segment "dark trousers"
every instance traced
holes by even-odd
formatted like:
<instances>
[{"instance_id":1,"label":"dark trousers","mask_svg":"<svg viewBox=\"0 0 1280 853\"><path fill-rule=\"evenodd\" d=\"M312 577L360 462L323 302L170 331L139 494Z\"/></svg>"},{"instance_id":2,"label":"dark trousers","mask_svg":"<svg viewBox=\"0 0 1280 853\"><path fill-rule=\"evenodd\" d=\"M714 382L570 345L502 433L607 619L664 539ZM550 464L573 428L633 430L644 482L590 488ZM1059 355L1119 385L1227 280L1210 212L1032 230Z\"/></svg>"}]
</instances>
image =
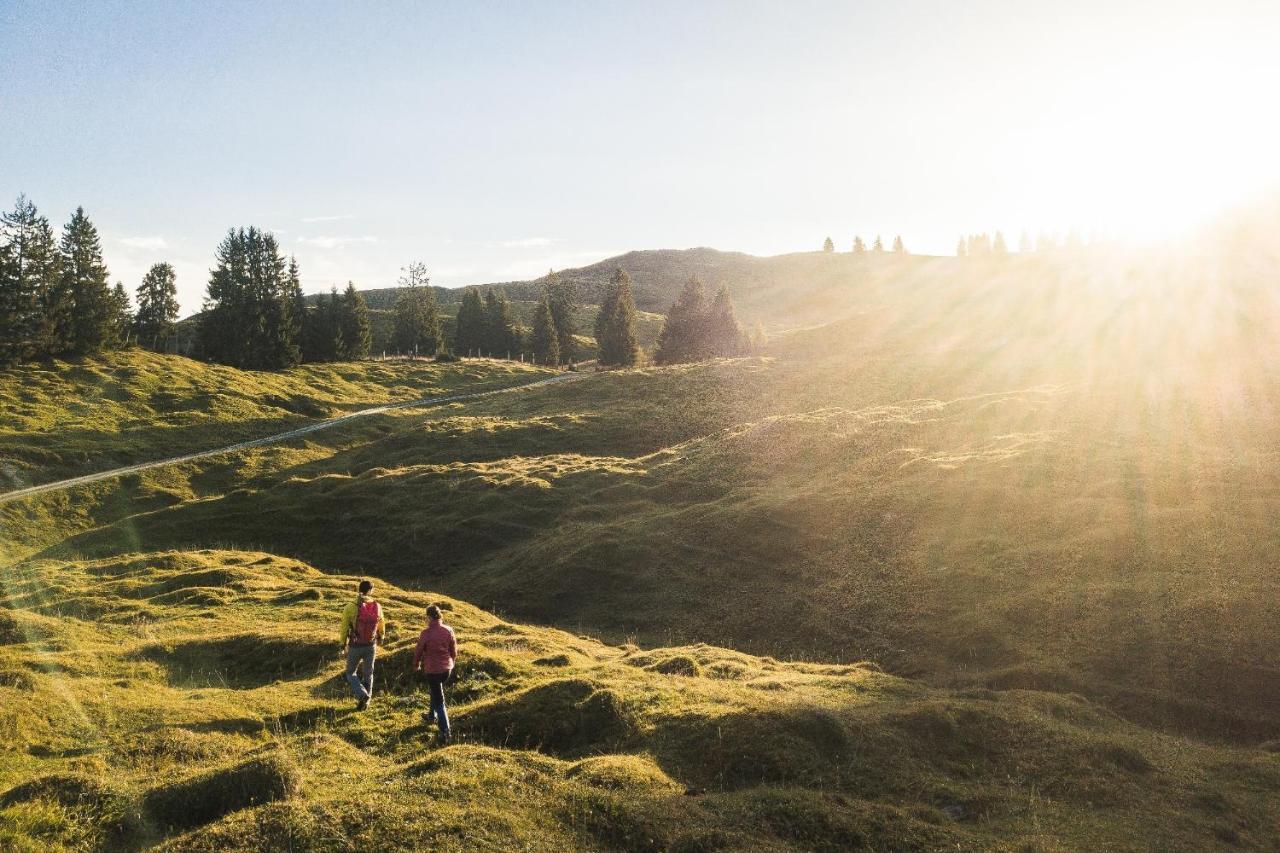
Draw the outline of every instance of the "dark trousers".
<instances>
[{"instance_id":1,"label":"dark trousers","mask_svg":"<svg viewBox=\"0 0 1280 853\"><path fill-rule=\"evenodd\" d=\"M427 673L426 678L430 694L430 711L427 716L428 721L434 719L438 726L438 731L443 735L448 735L450 731L450 726L447 714L444 692L444 685L449 677L449 673Z\"/></svg>"}]
</instances>

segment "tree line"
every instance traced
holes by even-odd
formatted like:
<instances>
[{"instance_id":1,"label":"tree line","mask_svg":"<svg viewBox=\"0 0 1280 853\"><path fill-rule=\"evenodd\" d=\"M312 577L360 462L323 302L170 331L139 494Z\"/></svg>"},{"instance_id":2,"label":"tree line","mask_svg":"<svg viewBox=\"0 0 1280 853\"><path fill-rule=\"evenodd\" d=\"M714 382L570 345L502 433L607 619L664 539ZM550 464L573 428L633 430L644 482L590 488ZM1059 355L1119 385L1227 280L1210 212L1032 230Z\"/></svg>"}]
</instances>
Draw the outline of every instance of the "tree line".
<instances>
[{"instance_id":1,"label":"tree line","mask_svg":"<svg viewBox=\"0 0 1280 853\"><path fill-rule=\"evenodd\" d=\"M883 241L880 235L875 236L872 247L868 249L861 236L855 235L852 243L851 254L862 255L870 252L874 254L883 254L885 250ZM902 239L900 235L894 237L890 251L895 254L904 255L909 254ZM829 236L824 239L822 252L827 253L835 253L835 243Z\"/></svg>"},{"instance_id":2,"label":"tree line","mask_svg":"<svg viewBox=\"0 0 1280 853\"><path fill-rule=\"evenodd\" d=\"M174 342L179 308L174 267L165 262L153 264L136 290L136 313L122 282L111 287L98 232L81 207L76 210L56 240L51 224L26 197L20 195L13 211L0 214L0 364L61 355L88 355L134 343L164 352ZM231 229L218 245L192 347L195 356L245 369L275 370L306 362L365 358L371 353L371 322L366 302L353 283L309 301L303 293L297 259L285 257L274 235L254 227ZM571 365L582 357L577 316L582 308L574 284L551 271L545 279L530 329L516 322L510 303L500 288L467 288L463 294L452 339L456 355L530 358L538 364ZM725 287L711 299L696 277L685 285L666 317L654 359L666 363L743 354L752 348L753 339L744 334ZM424 264L416 261L402 270L394 310L393 346L401 353L432 357L449 351L442 316ZM617 267L611 277L593 326L599 364L630 367L640 361L633 282L628 272Z\"/></svg>"},{"instance_id":3,"label":"tree line","mask_svg":"<svg viewBox=\"0 0 1280 853\"><path fill-rule=\"evenodd\" d=\"M41 215L33 202L20 194L13 210L0 214L0 364L65 355L87 355L126 345L134 329L129 296L120 282L111 287L98 232L82 208L77 208L57 239L47 218Z\"/></svg>"}]
</instances>

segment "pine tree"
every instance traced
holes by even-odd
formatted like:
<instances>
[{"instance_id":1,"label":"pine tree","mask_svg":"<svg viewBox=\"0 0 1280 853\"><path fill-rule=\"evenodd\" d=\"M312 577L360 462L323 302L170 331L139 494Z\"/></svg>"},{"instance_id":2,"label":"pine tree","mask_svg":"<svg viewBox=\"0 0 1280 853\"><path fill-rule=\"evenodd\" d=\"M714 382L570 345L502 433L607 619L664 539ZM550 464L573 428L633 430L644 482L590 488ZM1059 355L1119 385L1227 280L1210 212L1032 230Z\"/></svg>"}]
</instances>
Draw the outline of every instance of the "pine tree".
<instances>
[{"instance_id":1,"label":"pine tree","mask_svg":"<svg viewBox=\"0 0 1280 853\"><path fill-rule=\"evenodd\" d=\"M1000 256L1006 256L1008 252L1007 246L1002 232L998 230L995 234L992 250L995 255Z\"/></svg>"},{"instance_id":2,"label":"pine tree","mask_svg":"<svg viewBox=\"0 0 1280 853\"><path fill-rule=\"evenodd\" d=\"M872 251L876 253L883 253L884 251L883 243L880 236L877 235L873 244Z\"/></svg>"},{"instance_id":3,"label":"pine tree","mask_svg":"<svg viewBox=\"0 0 1280 853\"><path fill-rule=\"evenodd\" d=\"M297 345L300 361L316 361L308 327L310 311L301 286L299 267L295 256L290 256L288 265L284 290L289 307L288 325L289 331Z\"/></svg>"},{"instance_id":4,"label":"pine tree","mask_svg":"<svg viewBox=\"0 0 1280 853\"><path fill-rule=\"evenodd\" d=\"M398 351L433 356L439 351L443 342L439 312L434 291L431 287L425 263L419 261L402 268L402 274L399 280L400 289L395 304L395 323L393 335L393 344Z\"/></svg>"},{"instance_id":5,"label":"pine tree","mask_svg":"<svg viewBox=\"0 0 1280 853\"><path fill-rule=\"evenodd\" d=\"M860 236L855 236L852 248L852 252L857 255L865 254L866 250L866 247L864 242Z\"/></svg>"},{"instance_id":6,"label":"pine tree","mask_svg":"<svg viewBox=\"0 0 1280 853\"><path fill-rule=\"evenodd\" d=\"M900 235L894 238L892 249L893 253L903 255L907 254L904 244Z\"/></svg>"},{"instance_id":7,"label":"pine tree","mask_svg":"<svg viewBox=\"0 0 1280 853\"><path fill-rule=\"evenodd\" d=\"M348 359L362 359L368 357L371 343L371 329L367 305L364 298L356 289L353 282L349 281L342 298L341 311L341 335L346 355Z\"/></svg>"},{"instance_id":8,"label":"pine tree","mask_svg":"<svg viewBox=\"0 0 1280 853\"><path fill-rule=\"evenodd\" d=\"M465 288L456 319L455 348L458 353L481 355L486 345L487 328L484 305L479 290L474 287Z\"/></svg>"},{"instance_id":9,"label":"pine tree","mask_svg":"<svg viewBox=\"0 0 1280 853\"><path fill-rule=\"evenodd\" d=\"M35 205L20 194L13 211L0 215L0 243L4 248L0 261L0 363L10 363L49 355L66 349L70 307L62 288L61 258L53 232L47 219L39 215Z\"/></svg>"},{"instance_id":10,"label":"pine tree","mask_svg":"<svg viewBox=\"0 0 1280 853\"><path fill-rule=\"evenodd\" d=\"M134 322L134 317L128 293L125 288L123 282L117 282L111 293L111 306L112 320L108 342L111 347L120 348L128 344Z\"/></svg>"},{"instance_id":11,"label":"pine tree","mask_svg":"<svg viewBox=\"0 0 1280 853\"><path fill-rule=\"evenodd\" d=\"M530 338L530 344L536 363L550 365L560 364L558 335L550 305L549 288L545 287L535 312Z\"/></svg>"},{"instance_id":12,"label":"pine tree","mask_svg":"<svg viewBox=\"0 0 1280 853\"><path fill-rule=\"evenodd\" d=\"M744 337L726 286L721 285L712 304L709 309L704 326L706 339L706 347L712 355L730 357L741 355L744 348Z\"/></svg>"},{"instance_id":13,"label":"pine tree","mask_svg":"<svg viewBox=\"0 0 1280 853\"><path fill-rule=\"evenodd\" d=\"M767 343L767 337L762 324L757 320L749 334L748 341L748 351L753 354L758 354L762 352Z\"/></svg>"},{"instance_id":14,"label":"pine tree","mask_svg":"<svg viewBox=\"0 0 1280 853\"><path fill-rule=\"evenodd\" d=\"M595 326L599 362L603 365L632 366L638 361L639 351L635 329L635 308L631 277L618 266L612 275L606 297L597 316Z\"/></svg>"},{"instance_id":15,"label":"pine tree","mask_svg":"<svg viewBox=\"0 0 1280 853\"><path fill-rule=\"evenodd\" d=\"M825 238L822 251L825 253L834 253L834 244L832 238L828 236Z\"/></svg>"},{"instance_id":16,"label":"pine tree","mask_svg":"<svg viewBox=\"0 0 1280 853\"><path fill-rule=\"evenodd\" d=\"M295 295L289 269L274 237L252 227L231 230L217 248L215 266L207 289L204 314L199 331L199 348L210 359L246 369L279 369L297 364L301 357L298 338L298 323L293 319Z\"/></svg>"},{"instance_id":17,"label":"pine tree","mask_svg":"<svg viewBox=\"0 0 1280 853\"><path fill-rule=\"evenodd\" d=\"M174 331L179 311L179 304L176 297L176 275L173 267L167 263L156 263L147 272L136 290L137 308L135 327L139 343L156 351L167 350L167 343Z\"/></svg>"},{"instance_id":18,"label":"pine tree","mask_svg":"<svg viewBox=\"0 0 1280 853\"><path fill-rule=\"evenodd\" d=\"M956 252L956 257L965 257L967 254L967 244L966 239L962 236L959 240L957 245Z\"/></svg>"},{"instance_id":19,"label":"pine tree","mask_svg":"<svg viewBox=\"0 0 1280 853\"><path fill-rule=\"evenodd\" d=\"M576 359L577 355L574 337L577 331L575 315L581 308L578 298L576 288L573 282L560 279L553 271L548 274L547 281L550 297L550 306L557 330L560 359L560 364L572 364Z\"/></svg>"},{"instance_id":20,"label":"pine tree","mask_svg":"<svg viewBox=\"0 0 1280 853\"><path fill-rule=\"evenodd\" d=\"M519 349L510 304L502 289L488 289L484 302L484 334L485 346L491 356L499 358L509 357L510 353Z\"/></svg>"},{"instance_id":21,"label":"pine tree","mask_svg":"<svg viewBox=\"0 0 1280 853\"><path fill-rule=\"evenodd\" d=\"M708 305L704 286L696 276L688 281L669 310L659 337L655 354L655 361L660 364L667 364L700 360L709 354L705 332Z\"/></svg>"},{"instance_id":22,"label":"pine tree","mask_svg":"<svg viewBox=\"0 0 1280 853\"><path fill-rule=\"evenodd\" d=\"M98 352L107 346L112 335L115 320L109 275L103 259L100 240L96 229L81 207L77 209L65 227L60 245L63 278L62 292L69 297L71 307L69 335L55 331L57 338L69 338L70 349L80 355Z\"/></svg>"}]
</instances>

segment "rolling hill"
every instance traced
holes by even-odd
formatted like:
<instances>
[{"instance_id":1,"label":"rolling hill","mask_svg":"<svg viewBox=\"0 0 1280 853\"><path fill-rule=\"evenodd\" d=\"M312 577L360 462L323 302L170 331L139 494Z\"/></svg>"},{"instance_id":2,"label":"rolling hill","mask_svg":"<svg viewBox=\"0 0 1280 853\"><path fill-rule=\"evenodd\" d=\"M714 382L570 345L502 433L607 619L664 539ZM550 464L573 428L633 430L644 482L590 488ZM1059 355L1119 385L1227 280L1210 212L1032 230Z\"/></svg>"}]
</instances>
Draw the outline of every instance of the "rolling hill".
<instances>
[{"instance_id":1,"label":"rolling hill","mask_svg":"<svg viewBox=\"0 0 1280 853\"><path fill-rule=\"evenodd\" d=\"M437 771L472 780L438 797L444 818L403 837L405 846L517 838L532 846L594 849L1194 849L1272 845L1280 783L1280 580L1278 576L1280 298L1275 254L1233 249L1167 255L1094 251L996 259L799 257L796 278L739 283L742 304L762 306L790 324L759 357L602 373L532 392L387 414L297 440L0 505L10 616L6 708L32 690L109 697L26 738L42 745L4 760L0 778L17 784L50 773L58 778L8 798L0 829L19 839L167 838L177 848L235 847L249 829L310 844L352 819L352 800L322 790L323 768L362 762L393 791L386 817L359 823L371 833L398 827ZM0 438L5 464L25 482L156 456L222 434L238 436L403 395L517 383L534 368L498 361L316 365L268 377L137 352L0 373L0 400L24 419ZM521 636L458 697L468 744L426 755L410 712L422 698L390 679L387 703L368 718L344 713L320 639L331 602L358 572L388 580L401 607L446 595L460 624L495 655L493 632ZM240 804L181 835L156 823L167 799L123 747L139 724L103 711L127 701L123 678L182 704L166 736L233 734L180 790L264 772L275 804ZM245 645L286 636L277 658L308 662L301 670L233 672ZM574 782L586 760L624 776L604 798ZM71 731L106 732L93 755L74 755ZM210 724L244 703L258 723ZM75 641L95 649L91 665L71 666ZM294 587L319 590L299 607ZM206 651L194 636L221 638Z\"/></svg>"}]
</instances>

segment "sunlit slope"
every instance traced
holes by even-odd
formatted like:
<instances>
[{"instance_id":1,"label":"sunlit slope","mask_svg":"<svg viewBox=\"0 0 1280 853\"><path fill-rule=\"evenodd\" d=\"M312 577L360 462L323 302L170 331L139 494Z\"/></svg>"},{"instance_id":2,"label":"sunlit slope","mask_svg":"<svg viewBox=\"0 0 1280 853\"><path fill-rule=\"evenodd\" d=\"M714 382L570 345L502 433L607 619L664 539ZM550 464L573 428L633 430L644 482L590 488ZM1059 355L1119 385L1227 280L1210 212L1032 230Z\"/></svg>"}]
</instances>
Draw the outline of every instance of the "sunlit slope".
<instances>
[{"instance_id":1,"label":"sunlit slope","mask_svg":"<svg viewBox=\"0 0 1280 853\"><path fill-rule=\"evenodd\" d=\"M304 365L281 373L243 371L188 359L132 350L77 361L23 364L0 371L0 488L10 489L156 458L162 458L280 432L322 418L382 404L516 384L550 374L520 363L475 362L448 364L399 360Z\"/></svg>"},{"instance_id":2,"label":"sunlit slope","mask_svg":"<svg viewBox=\"0 0 1280 853\"><path fill-rule=\"evenodd\" d=\"M856 848L935 850L1264 847L1276 820L1280 766L1268 751L1209 747L1131 726L1080 697L1021 691L948 691L885 675L868 665L789 664L705 645L643 651L506 621L459 601L442 602L462 641L463 678L452 694L458 745L435 751L418 719L425 697L407 671L423 607L437 596L378 585L391 622L377 677L384 690L366 714L353 713L341 683L334 621L355 580L264 553L207 551L132 555L91 562L32 561L7 569L0 632L0 788L0 845L7 849L128 848L154 844L176 850L324 849L336 843L391 849L842 850Z\"/></svg>"}]
</instances>

